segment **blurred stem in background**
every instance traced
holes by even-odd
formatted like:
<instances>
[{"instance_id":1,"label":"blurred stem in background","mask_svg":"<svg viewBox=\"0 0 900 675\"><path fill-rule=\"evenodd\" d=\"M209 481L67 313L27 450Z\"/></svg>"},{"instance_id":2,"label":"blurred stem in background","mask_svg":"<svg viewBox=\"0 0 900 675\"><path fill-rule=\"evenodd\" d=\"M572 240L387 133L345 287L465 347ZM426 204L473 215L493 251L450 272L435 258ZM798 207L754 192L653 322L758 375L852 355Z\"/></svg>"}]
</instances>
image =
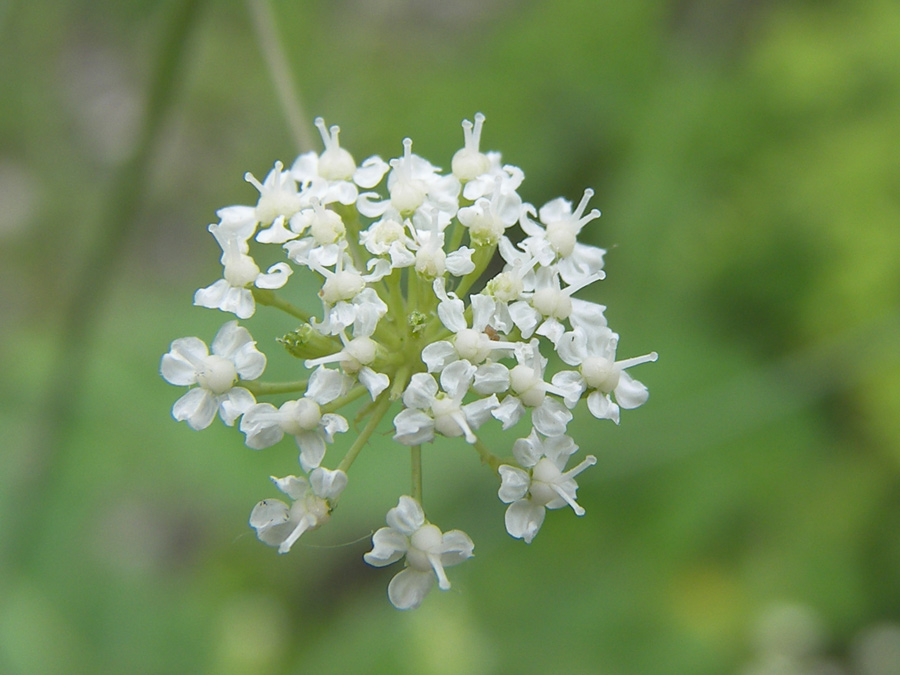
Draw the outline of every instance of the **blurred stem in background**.
<instances>
[{"instance_id":1,"label":"blurred stem in background","mask_svg":"<svg viewBox=\"0 0 900 675\"><path fill-rule=\"evenodd\" d=\"M76 418L81 384L87 372L89 347L97 321L103 310L107 294L133 225L157 146L160 129L172 105L182 71L183 60L203 0L184 0L170 4L169 15L162 29L156 64L152 69L143 111L143 121L130 154L115 174L95 240L77 272L59 324L62 338L54 358L44 395L40 397L37 418L47 422L37 429L30 457L30 469L21 481L19 503L28 503L32 508L19 512L19 521L12 524L10 554L22 569L27 569L36 561L45 528L34 527L34 523L52 522L47 511L58 509L58 501L49 497L57 483L55 474L68 445L68 436Z\"/></svg>"},{"instance_id":2,"label":"blurred stem in background","mask_svg":"<svg viewBox=\"0 0 900 675\"><path fill-rule=\"evenodd\" d=\"M310 151L314 145L314 135L289 67L268 0L246 0L253 19L254 28L279 100L282 111L300 152Z\"/></svg>"}]
</instances>

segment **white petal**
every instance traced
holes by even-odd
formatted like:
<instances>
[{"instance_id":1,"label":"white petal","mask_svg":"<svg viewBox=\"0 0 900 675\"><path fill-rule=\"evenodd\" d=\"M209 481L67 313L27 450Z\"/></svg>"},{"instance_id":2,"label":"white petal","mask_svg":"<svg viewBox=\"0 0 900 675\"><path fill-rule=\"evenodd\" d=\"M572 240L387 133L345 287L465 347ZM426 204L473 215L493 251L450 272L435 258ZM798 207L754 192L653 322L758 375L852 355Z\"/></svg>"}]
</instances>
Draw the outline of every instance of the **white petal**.
<instances>
[{"instance_id":1,"label":"white petal","mask_svg":"<svg viewBox=\"0 0 900 675\"><path fill-rule=\"evenodd\" d=\"M498 495L501 501L505 503L510 503L524 498L531 484L531 479L529 474L525 471L521 469L507 465L501 465L498 470L501 478L501 485L498 491Z\"/></svg>"},{"instance_id":2,"label":"white petal","mask_svg":"<svg viewBox=\"0 0 900 675\"><path fill-rule=\"evenodd\" d=\"M284 226L286 221L284 215L279 215L273 222L270 227L262 230L257 234L256 238L257 242L266 243L282 244L297 237L298 233Z\"/></svg>"},{"instance_id":3,"label":"white petal","mask_svg":"<svg viewBox=\"0 0 900 675\"><path fill-rule=\"evenodd\" d=\"M619 382L614 391L616 402L621 408L628 409L637 408L648 400L649 394L647 387L640 382L632 378L624 369L620 374Z\"/></svg>"},{"instance_id":4,"label":"white petal","mask_svg":"<svg viewBox=\"0 0 900 675\"><path fill-rule=\"evenodd\" d=\"M572 206L571 202L561 197L559 197L542 206L539 212L540 221L546 225L554 222L571 219L572 213Z\"/></svg>"},{"instance_id":5,"label":"white petal","mask_svg":"<svg viewBox=\"0 0 900 675\"><path fill-rule=\"evenodd\" d=\"M336 500L343 491L347 484L348 480L347 474L343 471L339 470L331 470L320 467L313 470L310 474L310 484L314 493L320 497L331 500Z\"/></svg>"},{"instance_id":6,"label":"white petal","mask_svg":"<svg viewBox=\"0 0 900 675\"><path fill-rule=\"evenodd\" d=\"M396 432L393 438L400 443L411 446L433 441L435 436L433 419L423 411L411 408L407 408L400 412L393 420Z\"/></svg>"},{"instance_id":7,"label":"white petal","mask_svg":"<svg viewBox=\"0 0 900 675\"><path fill-rule=\"evenodd\" d=\"M220 220L219 227L224 231L238 240L245 242L252 236L257 224L255 207L238 205L220 208L216 213Z\"/></svg>"},{"instance_id":8,"label":"white petal","mask_svg":"<svg viewBox=\"0 0 900 675\"><path fill-rule=\"evenodd\" d=\"M219 397L219 409L220 415L223 420L228 426L232 426L235 420L256 403L255 397L246 389L242 387L234 387L225 394Z\"/></svg>"},{"instance_id":9,"label":"white petal","mask_svg":"<svg viewBox=\"0 0 900 675\"><path fill-rule=\"evenodd\" d=\"M499 403L496 395L492 394L490 397L474 401L461 407L461 409L465 416L468 423L473 429L477 429L491 418L491 411L498 407Z\"/></svg>"},{"instance_id":10,"label":"white petal","mask_svg":"<svg viewBox=\"0 0 900 675\"><path fill-rule=\"evenodd\" d=\"M572 413L558 400L547 396L541 404L532 410L532 421L536 430L546 436L556 436L564 434L568 423L572 418Z\"/></svg>"},{"instance_id":11,"label":"white petal","mask_svg":"<svg viewBox=\"0 0 900 675\"><path fill-rule=\"evenodd\" d=\"M226 323L220 328L212 343L211 349L212 353L225 358L229 358L233 355L247 343L252 343L253 339L249 332L246 328L240 326L235 319Z\"/></svg>"},{"instance_id":12,"label":"white petal","mask_svg":"<svg viewBox=\"0 0 900 675\"><path fill-rule=\"evenodd\" d=\"M240 425L241 432L245 434L247 446L253 449L261 449L269 447L279 442L283 437L284 433L278 421L278 412L272 404L266 403L260 403L250 408L245 412Z\"/></svg>"},{"instance_id":13,"label":"white petal","mask_svg":"<svg viewBox=\"0 0 900 675\"><path fill-rule=\"evenodd\" d=\"M161 364L161 375L171 384L182 386L188 386L197 382L197 373L203 369L204 361L208 354L205 343L196 337L176 339L172 344L169 352L162 357Z\"/></svg>"},{"instance_id":14,"label":"white petal","mask_svg":"<svg viewBox=\"0 0 900 675\"><path fill-rule=\"evenodd\" d=\"M343 394L345 381L341 372L321 366L313 372L310 378L305 396L313 400L321 406L335 400Z\"/></svg>"},{"instance_id":15,"label":"white petal","mask_svg":"<svg viewBox=\"0 0 900 675\"><path fill-rule=\"evenodd\" d=\"M283 287L287 282L293 271L287 264L283 263L277 263L269 268L265 274L260 274L256 279L255 284L258 288L265 289L278 289Z\"/></svg>"},{"instance_id":16,"label":"white petal","mask_svg":"<svg viewBox=\"0 0 900 675\"><path fill-rule=\"evenodd\" d=\"M363 555L365 562L373 566L378 567L385 566L397 561L405 555L409 547L408 538L400 532L389 527L382 527L373 534L373 550Z\"/></svg>"},{"instance_id":17,"label":"white petal","mask_svg":"<svg viewBox=\"0 0 900 675\"><path fill-rule=\"evenodd\" d=\"M405 535L410 536L418 530L424 525L425 521L424 511L418 501L407 495L404 495L399 498L397 506L389 510L386 517L386 521L389 526Z\"/></svg>"},{"instance_id":18,"label":"white petal","mask_svg":"<svg viewBox=\"0 0 900 675\"><path fill-rule=\"evenodd\" d=\"M523 338L527 339L532 335L542 318L540 314L525 301L517 301L509 304L509 313L516 326L520 329Z\"/></svg>"},{"instance_id":19,"label":"white petal","mask_svg":"<svg viewBox=\"0 0 900 675\"><path fill-rule=\"evenodd\" d=\"M586 388L586 384L584 379L580 373L575 371L561 371L553 375L551 383L563 393L565 405L570 408L574 408L577 404Z\"/></svg>"},{"instance_id":20,"label":"white petal","mask_svg":"<svg viewBox=\"0 0 900 675\"><path fill-rule=\"evenodd\" d=\"M520 400L514 396L506 396L498 407L494 408L491 413L495 418L502 422L502 426L503 430L507 430L519 421L524 413L525 409Z\"/></svg>"},{"instance_id":21,"label":"white petal","mask_svg":"<svg viewBox=\"0 0 900 675\"><path fill-rule=\"evenodd\" d=\"M569 322L573 328L582 330L589 335L601 335L605 332L609 332L606 319L604 313L606 306L576 298L572 298L572 311L569 317Z\"/></svg>"},{"instance_id":22,"label":"white petal","mask_svg":"<svg viewBox=\"0 0 900 675\"><path fill-rule=\"evenodd\" d=\"M294 528L294 524L290 522L288 506L279 500L275 499L269 499L258 502L251 513L249 523L257 532L258 539L271 546L279 546Z\"/></svg>"},{"instance_id":23,"label":"white petal","mask_svg":"<svg viewBox=\"0 0 900 675\"><path fill-rule=\"evenodd\" d=\"M434 377L428 374L422 373L416 373L412 377L403 395L403 404L409 408L426 409L430 407L438 391L438 385Z\"/></svg>"},{"instance_id":24,"label":"white petal","mask_svg":"<svg viewBox=\"0 0 900 675\"><path fill-rule=\"evenodd\" d=\"M454 346L448 341L439 341L428 345L422 350L422 360L426 365L429 372L440 372L450 363L458 359L458 355Z\"/></svg>"},{"instance_id":25,"label":"white petal","mask_svg":"<svg viewBox=\"0 0 900 675\"><path fill-rule=\"evenodd\" d=\"M578 446L570 436L564 435L545 438L542 444L543 448L543 455L549 459L562 471L570 456L578 450Z\"/></svg>"},{"instance_id":26,"label":"white petal","mask_svg":"<svg viewBox=\"0 0 900 675\"><path fill-rule=\"evenodd\" d=\"M221 309L224 311L231 311L225 308L226 298L232 290L232 286L228 282L223 279L219 279L211 285L197 290L194 295L193 305L213 309Z\"/></svg>"},{"instance_id":27,"label":"white petal","mask_svg":"<svg viewBox=\"0 0 900 675\"><path fill-rule=\"evenodd\" d=\"M598 391L593 391L588 397L587 402L588 408L593 415L599 419L612 419L617 425L619 422L619 407L611 401L610 397Z\"/></svg>"},{"instance_id":28,"label":"white petal","mask_svg":"<svg viewBox=\"0 0 900 675\"><path fill-rule=\"evenodd\" d=\"M554 346L557 344L565 331L564 326L556 319L551 317L543 321L536 331L536 334L547 337Z\"/></svg>"},{"instance_id":29,"label":"white petal","mask_svg":"<svg viewBox=\"0 0 900 675\"><path fill-rule=\"evenodd\" d=\"M362 385L368 390L373 401L390 385L390 379L386 374L378 373L366 365L356 375Z\"/></svg>"},{"instance_id":30,"label":"white petal","mask_svg":"<svg viewBox=\"0 0 900 675\"><path fill-rule=\"evenodd\" d=\"M390 602L398 609L405 610L418 608L435 583L435 576L430 572L422 572L408 568L395 575L389 584L388 591Z\"/></svg>"},{"instance_id":31,"label":"white petal","mask_svg":"<svg viewBox=\"0 0 900 675\"><path fill-rule=\"evenodd\" d=\"M391 167L378 156L372 156L363 161L361 165L353 175L353 181L359 186L365 189L370 189L376 186L382 179L384 175Z\"/></svg>"},{"instance_id":32,"label":"white petal","mask_svg":"<svg viewBox=\"0 0 900 675\"><path fill-rule=\"evenodd\" d=\"M297 501L302 499L310 489L310 485L306 478L290 475L280 478L272 476L270 478L280 491L289 496L292 500Z\"/></svg>"},{"instance_id":33,"label":"white petal","mask_svg":"<svg viewBox=\"0 0 900 675\"><path fill-rule=\"evenodd\" d=\"M512 450L513 455L520 466L528 468L534 467L537 463L544 455L544 445L536 431L533 428L528 437L518 439L514 442Z\"/></svg>"},{"instance_id":34,"label":"white petal","mask_svg":"<svg viewBox=\"0 0 900 675\"><path fill-rule=\"evenodd\" d=\"M449 253L446 257L445 262L446 268L453 276L461 277L474 271L475 269L475 264L472 260L473 249L462 246L459 250Z\"/></svg>"},{"instance_id":35,"label":"white petal","mask_svg":"<svg viewBox=\"0 0 900 675\"><path fill-rule=\"evenodd\" d=\"M527 543L531 543L539 530L547 513L544 507L533 503L529 500L524 499L515 502L508 507L505 516L505 522L508 533L515 538L521 538Z\"/></svg>"},{"instance_id":36,"label":"white petal","mask_svg":"<svg viewBox=\"0 0 900 675\"><path fill-rule=\"evenodd\" d=\"M328 442L332 442L333 434L340 433L344 433L348 431L349 425L345 417L335 413L327 413L321 416L320 424Z\"/></svg>"},{"instance_id":37,"label":"white petal","mask_svg":"<svg viewBox=\"0 0 900 675\"><path fill-rule=\"evenodd\" d=\"M265 369L266 365L266 356L256 348L255 343L247 343L233 355L236 371L239 376L242 380L253 380L259 377Z\"/></svg>"},{"instance_id":38,"label":"white petal","mask_svg":"<svg viewBox=\"0 0 900 675\"><path fill-rule=\"evenodd\" d=\"M472 309L473 320L472 321L472 326L476 331L483 332L490 321L494 311L494 300L489 296L481 294L477 294L470 297L470 302Z\"/></svg>"},{"instance_id":39,"label":"white petal","mask_svg":"<svg viewBox=\"0 0 900 675\"><path fill-rule=\"evenodd\" d=\"M309 472L320 465L326 450L326 445L321 432L317 431L308 431L295 436L297 444L300 449L299 461L301 466L305 471Z\"/></svg>"},{"instance_id":40,"label":"white petal","mask_svg":"<svg viewBox=\"0 0 900 675\"><path fill-rule=\"evenodd\" d=\"M448 365L440 374L440 381L442 389L454 400L460 401L464 396L473 382L476 369L472 364L465 360L459 360Z\"/></svg>"},{"instance_id":41,"label":"white petal","mask_svg":"<svg viewBox=\"0 0 900 675\"><path fill-rule=\"evenodd\" d=\"M186 421L194 430L201 430L210 426L218 410L218 403L215 396L205 389L198 387L190 390L175 402L172 411L173 417L179 421Z\"/></svg>"},{"instance_id":42,"label":"white petal","mask_svg":"<svg viewBox=\"0 0 900 675\"><path fill-rule=\"evenodd\" d=\"M465 307L463 301L455 297L446 296L438 305L438 315L444 326L455 333L459 332L468 327L464 316L464 311ZM435 280L435 289L437 290L439 282L443 279Z\"/></svg>"},{"instance_id":43,"label":"white petal","mask_svg":"<svg viewBox=\"0 0 900 675\"><path fill-rule=\"evenodd\" d=\"M474 544L469 536L461 530L451 530L442 535L440 562L444 567L448 567L456 565L472 557L473 556Z\"/></svg>"},{"instance_id":44,"label":"white petal","mask_svg":"<svg viewBox=\"0 0 900 675\"><path fill-rule=\"evenodd\" d=\"M509 369L504 365L500 363L487 363L478 367L475 374L473 389L481 395L502 393L508 390L510 383Z\"/></svg>"}]
</instances>

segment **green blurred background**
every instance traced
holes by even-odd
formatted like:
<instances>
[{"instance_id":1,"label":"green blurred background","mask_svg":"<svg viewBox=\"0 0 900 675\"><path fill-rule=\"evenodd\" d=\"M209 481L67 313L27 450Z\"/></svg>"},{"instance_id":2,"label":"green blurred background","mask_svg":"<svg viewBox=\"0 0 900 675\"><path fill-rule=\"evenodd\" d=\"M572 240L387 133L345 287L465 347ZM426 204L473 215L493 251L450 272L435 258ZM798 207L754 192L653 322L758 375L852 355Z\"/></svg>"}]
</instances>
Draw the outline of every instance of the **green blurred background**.
<instances>
[{"instance_id":1,"label":"green blurred background","mask_svg":"<svg viewBox=\"0 0 900 675\"><path fill-rule=\"evenodd\" d=\"M258 542L245 521L255 501L277 494L266 476L296 472L296 452L288 440L263 453L248 451L239 432L217 424L200 434L171 419L169 409L181 392L158 377L159 358L177 336L212 338L224 316L191 306L192 292L219 277L218 249L205 228L222 205L256 202L244 171L263 177L277 158L289 164L297 153L244 2L203 2L189 21L176 20L183 2L35 1L0 4L0 444L0 673L118 672L141 673L898 673L900 666L900 5L893 0L765 1L275 0L271 8L307 113L342 125L341 141L357 158L398 156L405 135L418 153L444 168L462 141L460 122L481 110L487 117L482 145L524 169L523 197L538 206L560 194L575 201L589 185L603 214L584 234L608 250L607 279L591 288L621 338L620 358L657 350L661 360L634 373L651 388L651 400L616 427L580 411L569 432L600 461L579 479L585 518L554 511L531 546L506 535L495 481L463 444L439 443L425 451L425 506L438 525L464 529L476 542L476 558L451 571L452 591L432 594L415 613L397 612L384 592L394 569L372 569L361 561L371 534L408 484L408 458L382 434L354 465L349 488L331 523L283 556ZM161 51L176 56L171 104L144 146L139 140ZM262 311L247 324L259 340L285 332L282 318ZM186 25L182 53L165 41ZM273 364L289 362L266 342Z\"/></svg>"}]
</instances>

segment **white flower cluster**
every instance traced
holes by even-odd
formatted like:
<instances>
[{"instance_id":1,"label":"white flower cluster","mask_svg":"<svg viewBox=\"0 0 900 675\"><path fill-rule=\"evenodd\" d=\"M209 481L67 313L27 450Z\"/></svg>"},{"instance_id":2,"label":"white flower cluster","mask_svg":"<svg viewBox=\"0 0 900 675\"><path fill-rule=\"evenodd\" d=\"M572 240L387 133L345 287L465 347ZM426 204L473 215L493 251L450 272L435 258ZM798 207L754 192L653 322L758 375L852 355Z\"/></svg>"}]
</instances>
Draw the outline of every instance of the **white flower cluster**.
<instances>
[{"instance_id":1,"label":"white flower cluster","mask_svg":"<svg viewBox=\"0 0 900 675\"><path fill-rule=\"evenodd\" d=\"M406 567L389 584L389 600L400 609L416 608L434 585L450 588L444 569L473 555L472 539L458 529L444 533L426 519L421 503L421 445L441 436L463 438L499 477L499 499L508 505L505 521L508 534L531 543L544 521L546 510L570 506L578 516L585 512L576 501L576 476L597 461L592 454L566 470L578 447L566 430L581 399L594 417L619 422L620 408L633 409L648 400L647 388L628 374L629 367L657 359L657 353L616 361L618 335L608 328L603 306L574 296L576 292L603 278L604 250L578 241L579 232L601 214L587 205L594 192L586 189L577 207L561 197L536 210L518 195L524 172L479 147L484 116L463 122L464 146L454 154L448 174L412 152L412 140L404 139L402 156L387 162L373 156L358 164L338 140L339 129L316 119L326 149L301 155L288 170L278 162L262 183L249 174L244 177L260 192L256 205L224 207L209 229L222 251L223 277L194 294L194 304L249 319L260 304L284 311L291 318L290 331L278 340L298 359L298 377L276 382L259 382L267 361L248 331L234 319L222 325L210 349L196 336L175 340L160 364L163 377L172 384L192 387L174 404L173 415L198 430L210 426L217 413L227 425L239 424L249 447L260 450L293 436L305 477L272 478L293 504L263 499L253 510L249 521L261 540L285 554L303 533L326 524L347 482L348 469L393 405L394 441L411 448L413 488L387 515L388 526L377 531L365 562L381 567L404 558ZM369 418L335 469L322 467L330 444L350 426L339 410L365 396L372 399L358 410L357 420ZM321 312L304 311L277 294L299 270L320 285ZM505 430L525 425L526 431L511 443L511 457L502 460L483 443L476 432L490 422ZM250 251L251 243L281 247L289 262L278 262L262 272ZM551 351L564 366L548 374ZM486 272L498 252L501 264L493 275ZM280 405L256 400L263 396L281 398ZM522 231L512 239L506 233L517 224Z\"/></svg>"}]
</instances>

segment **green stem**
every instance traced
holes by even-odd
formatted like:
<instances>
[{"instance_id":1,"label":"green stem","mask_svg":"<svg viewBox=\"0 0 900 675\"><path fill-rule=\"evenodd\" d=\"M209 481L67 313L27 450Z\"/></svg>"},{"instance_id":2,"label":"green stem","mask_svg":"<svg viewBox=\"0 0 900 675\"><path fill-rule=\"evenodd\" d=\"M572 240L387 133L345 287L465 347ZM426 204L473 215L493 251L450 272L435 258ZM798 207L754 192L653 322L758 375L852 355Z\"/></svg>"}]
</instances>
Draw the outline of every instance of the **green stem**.
<instances>
[{"instance_id":1,"label":"green stem","mask_svg":"<svg viewBox=\"0 0 900 675\"><path fill-rule=\"evenodd\" d=\"M329 413L337 411L346 405L358 399L369 391L362 385L357 385L346 394L331 402L321 406L321 411L324 413Z\"/></svg>"},{"instance_id":2,"label":"green stem","mask_svg":"<svg viewBox=\"0 0 900 675\"><path fill-rule=\"evenodd\" d=\"M477 247L473 255L473 259L476 266L474 270L462 278L455 291L461 300L470 288L481 276L492 259L497 248L497 243L492 246Z\"/></svg>"},{"instance_id":3,"label":"green stem","mask_svg":"<svg viewBox=\"0 0 900 675\"><path fill-rule=\"evenodd\" d=\"M499 473L498 469L502 462L497 456L491 453L480 438L477 438L473 446L479 454L483 464L490 466L495 473Z\"/></svg>"},{"instance_id":4,"label":"green stem","mask_svg":"<svg viewBox=\"0 0 900 675\"><path fill-rule=\"evenodd\" d=\"M240 382L240 386L246 389L256 396L274 394L291 393L305 391L308 385L308 379L291 382L271 383L267 382L245 381Z\"/></svg>"},{"instance_id":5,"label":"green stem","mask_svg":"<svg viewBox=\"0 0 900 675\"><path fill-rule=\"evenodd\" d=\"M58 479L55 473L61 465L62 456L71 448L70 430L78 419L78 408L83 402L83 384L87 367L92 361L91 345L110 291L115 288L114 275L119 269L128 238L141 214L141 199L145 193L158 146L159 132L172 105L183 67L183 62L202 3L198 0L165 4L166 17L142 112L142 123L130 155L116 171L108 192L109 197L98 227L98 233L65 294L61 320L55 331L61 338L49 372L53 374L38 401L38 416L41 420L29 459L30 472L20 485L20 493L12 499L39 505L14 520L5 533L8 541L16 542L14 554L24 569L31 569L46 531L33 526L35 522L50 522L61 501L50 497ZM68 386L60 386L58 373L67 373ZM5 561L0 560L0 567L7 569Z\"/></svg>"},{"instance_id":6,"label":"green stem","mask_svg":"<svg viewBox=\"0 0 900 675\"><path fill-rule=\"evenodd\" d=\"M309 125L309 118L304 109L296 86L290 72L287 59L276 26L269 3L265 0L247 0L257 37L278 97L280 105L298 148L301 152L311 150L314 146L314 134Z\"/></svg>"},{"instance_id":7,"label":"green stem","mask_svg":"<svg viewBox=\"0 0 900 675\"><path fill-rule=\"evenodd\" d=\"M363 430L359 434L342 461L337 469L346 473L360 452L362 448L380 423L391 404L391 400L387 392L383 392L377 401L370 418Z\"/></svg>"},{"instance_id":8,"label":"green stem","mask_svg":"<svg viewBox=\"0 0 900 675\"><path fill-rule=\"evenodd\" d=\"M391 401L398 400L402 395L408 383L411 372L411 367L407 364L403 364L398 369L395 375L389 390L389 397Z\"/></svg>"},{"instance_id":9,"label":"green stem","mask_svg":"<svg viewBox=\"0 0 900 675\"><path fill-rule=\"evenodd\" d=\"M411 491L411 496L421 504L422 500L422 474L421 451L421 445L416 445L411 447L411 478L412 482Z\"/></svg>"},{"instance_id":10,"label":"green stem","mask_svg":"<svg viewBox=\"0 0 900 675\"><path fill-rule=\"evenodd\" d=\"M253 296L257 303L279 309L304 322L308 322L313 315L297 307L291 303L279 297L271 289L261 289L254 287L252 289Z\"/></svg>"},{"instance_id":11,"label":"green stem","mask_svg":"<svg viewBox=\"0 0 900 675\"><path fill-rule=\"evenodd\" d=\"M454 219L449 245L446 250L451 252L459 250L464 235L468 229L461 224L458 219Z\"/></svg>"}]
</instances>

